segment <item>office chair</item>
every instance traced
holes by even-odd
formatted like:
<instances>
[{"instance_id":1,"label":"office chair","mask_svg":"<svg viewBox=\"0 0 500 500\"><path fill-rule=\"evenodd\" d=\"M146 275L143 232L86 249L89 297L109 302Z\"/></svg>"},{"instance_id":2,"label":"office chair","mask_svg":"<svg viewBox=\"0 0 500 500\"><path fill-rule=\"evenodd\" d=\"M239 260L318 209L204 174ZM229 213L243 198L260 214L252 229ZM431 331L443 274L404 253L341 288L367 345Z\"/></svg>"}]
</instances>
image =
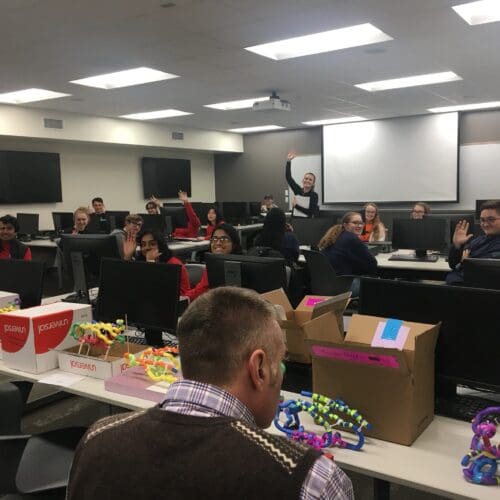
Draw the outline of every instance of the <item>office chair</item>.
<instances>
[{"instance_id":1,"label":"office chair","mask_svg":"<svg viewBox=\"0 0 500 500\"><path fill-rule=\"evenodd\" d=\"M17 495L10 498L30 498L30 495L45 495L49 498L64 498L64 491L67 485L70 470L75 450L86 429L82 427L64 428L36 435L21 434L21 418L24 408L24 398L18 387L9 382L0 385L0 408L2 408L0 424L0 487L0 495L7 494Z\"/></svg>"},{"instance_id":2,"label":"office chair","mask_svg":"<svg viewBox=\"0 0 500 500\"><path fill-rule=\"evenodd\" d=\"M338 275L331 265L327 257L318 251L310 250L303 250L303 254L305 258L310 274L311 285L310 286L312 294L332 296L344 293L350 290L353 281L353 277L343 276Z\"/></svg>"},{"instance_id":3,"label":"office chair","mask_svg":"<svg viewBox=\"0 0 500 500\"><path fill-rule=\"evenodd\" d=\"M185 267L188 274L190 285L191 288L195 287L199 282L205 269L205 264L197 263L185 263Z\"/></svg>"}]
</instances>

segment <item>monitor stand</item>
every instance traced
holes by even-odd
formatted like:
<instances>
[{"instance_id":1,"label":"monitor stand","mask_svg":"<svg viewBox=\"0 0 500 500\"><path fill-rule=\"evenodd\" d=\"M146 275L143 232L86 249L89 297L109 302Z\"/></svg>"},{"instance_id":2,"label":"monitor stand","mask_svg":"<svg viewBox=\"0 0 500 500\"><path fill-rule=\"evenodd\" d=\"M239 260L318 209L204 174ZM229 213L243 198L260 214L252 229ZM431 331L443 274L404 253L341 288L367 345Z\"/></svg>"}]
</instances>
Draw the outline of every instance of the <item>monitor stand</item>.
<instances>
[{"instance_id":1,"label":"monitor stand","mask_svg":"<svg viewBox=\"0 0 500 500\"><path fill-rule=\"evenodd\" d=\"M88 284L82 252L71 252L71 262L74 284L74 293L66 297L63 301L69 302L86 304L90 304L88 289Z\"/></svg>"},{"instance_id":2,"label":"monitor stand","mask_svg":"<svg viewBox=\"0 0 500 500\"><path fill-rule=\"evenodd\" d=\"M437 262L439 258L439 255L428 255L426 249L416 249L414 255L410 254L394 254L387 260L392 261L399 261L420 262Z\"/></svg>"}]
</instances>

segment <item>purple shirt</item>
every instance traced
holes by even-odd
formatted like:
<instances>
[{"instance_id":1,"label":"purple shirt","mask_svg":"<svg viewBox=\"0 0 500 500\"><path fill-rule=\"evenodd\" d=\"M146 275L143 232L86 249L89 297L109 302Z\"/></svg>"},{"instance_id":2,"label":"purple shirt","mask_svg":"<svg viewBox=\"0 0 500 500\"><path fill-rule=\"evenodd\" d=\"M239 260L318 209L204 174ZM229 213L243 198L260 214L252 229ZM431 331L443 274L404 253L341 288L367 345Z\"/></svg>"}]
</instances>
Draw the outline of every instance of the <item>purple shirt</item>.
<instances>
[{"instance_id":1,"label":"purple shirt","mask_svg":"<svg viewBox=\"0 0 500 500\"><path fill-rule=\"evenodd\" d=\"M255 425L255 420L249 409L240 401L229 393L218 387L208 384L187 380L182 380L171 385L161 406L162 409L181 414L205 417L218 417L222 416L231 417ZM302 485L300 495L301 500L319 499L324 500L354 500L354 495L351 481L341 469L332 461L323 456L318 458L311 468Z\"/></svg>"}]
</instances>

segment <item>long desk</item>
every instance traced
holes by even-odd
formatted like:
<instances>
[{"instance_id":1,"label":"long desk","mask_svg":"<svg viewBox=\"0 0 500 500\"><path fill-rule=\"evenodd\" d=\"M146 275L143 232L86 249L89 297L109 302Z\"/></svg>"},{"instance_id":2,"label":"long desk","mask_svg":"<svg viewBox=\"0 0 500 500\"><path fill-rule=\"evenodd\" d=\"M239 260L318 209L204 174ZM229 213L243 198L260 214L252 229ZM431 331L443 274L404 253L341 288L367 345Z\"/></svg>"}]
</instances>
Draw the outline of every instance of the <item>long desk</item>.
<instances>
[{"instance_id":1,"label":"long desk","mask_svg":"<svg viewBox=\"0 0 500 500\"><path fill-rule=\"evenodd\" d=\"M366 438L365 445L361 453L337 448L332 449L336 461L342 468L363 474L384 482L390 482L450 498L465 499L498 500L500 491L498 487L473 485L463 479L461 471L460 460L466 454L472 435L470 424L442 417L436 416L431 424L410 448L372 438ZM133 410L153 407L153 402L105 391L103 381L87 377L73 385L62 389L67 392ZM11 377L35 382L46 376L61 371L55 370L41 374L35 374L9 369L0 360L0 373ZM315 425L306 413L301 417L306 429L320 433L324 430ZM282 393L286 399L298 397L295 393ZM281 434L272 424L267 431L275 434Z\"/></svg>"}]
</instances>

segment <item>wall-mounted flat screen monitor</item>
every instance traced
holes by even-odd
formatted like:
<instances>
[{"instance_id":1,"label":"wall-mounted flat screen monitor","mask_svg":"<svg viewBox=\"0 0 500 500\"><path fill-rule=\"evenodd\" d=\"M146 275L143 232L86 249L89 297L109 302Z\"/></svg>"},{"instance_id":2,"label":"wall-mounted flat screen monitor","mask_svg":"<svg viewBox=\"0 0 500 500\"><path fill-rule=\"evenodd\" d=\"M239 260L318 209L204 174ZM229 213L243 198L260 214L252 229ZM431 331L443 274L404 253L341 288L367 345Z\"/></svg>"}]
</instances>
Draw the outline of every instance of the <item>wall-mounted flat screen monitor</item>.
<instances>
[{"instance_id":1,"label":"wall-mounted flat screen monitor","mask_svg":"<svg viewBox=\"0 0 500 500\"><path fill-rule=\"evenodd\" d=\"M178 198L178 191L186 191L189 198L191 195L191 160L181 159L142 157L141 166L144 198L148 199L152 196L159 198Z\"/></svg>"}]
</instances>

